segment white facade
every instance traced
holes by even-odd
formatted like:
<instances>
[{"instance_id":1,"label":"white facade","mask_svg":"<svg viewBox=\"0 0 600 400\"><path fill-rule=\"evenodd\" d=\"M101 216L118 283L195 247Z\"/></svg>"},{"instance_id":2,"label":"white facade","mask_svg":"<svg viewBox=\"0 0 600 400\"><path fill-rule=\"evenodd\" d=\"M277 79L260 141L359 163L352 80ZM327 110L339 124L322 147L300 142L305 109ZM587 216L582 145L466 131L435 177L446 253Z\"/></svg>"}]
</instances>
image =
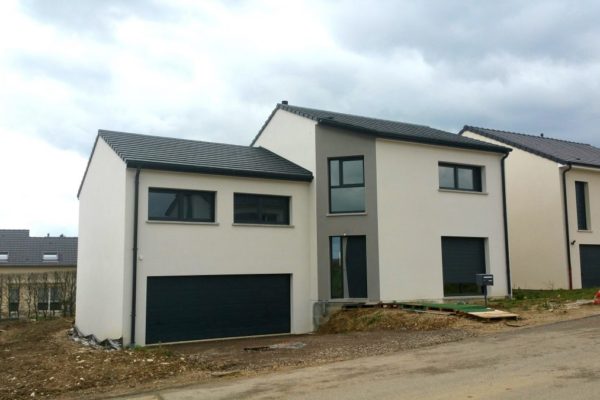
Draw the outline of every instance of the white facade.
<instances>
[{"instance_id":1,"label":"white facade","mask_svg":"<svg viewBox=\"0 0 600 400\"><path fill-rule=\"evenodd\" d=\"M507 206L509 229L509 241L513 287L525 289L569 289L569 267L565 226L562 176L567 166L518 148L513 148L512 152L506 163ZM573 289L577 289L582 287L579 245L600 245L600 230L596 229L600 216L600 169L580 167L574 165L566 174L566 179L570 248L570 259ZM588 196L590 229L583 231L577 229L577 215L575 193L575 181L587 182L589 190ZM462 135L490 143L512 147L501 142L470 131L465 131Z\"/></svg>"},{"instance_id":2,"label":"white facade","mask_svg":"<svg viewBox=\"0 0 600 400\"><path fill-rule=\"evenodd\" d=\"M486 272L494 275L495 281L488 293L492 296L506 296L508 292L504 238L500 154L376 139L377 162L379 261L381 299L385 301L424 299L439 299L444 297L442 271L441 237L447 236L484 238L486 243ZM453 191L439 189L438 162L466 164L483 167L484 182L482 192Z\"/></svg>"},{"instance_id":3,"label":"white facade","mask_svg":"<svg viewBox=\"0 0 600 400\"><path fill-rule=\"evenodd\" d=\"M291 333L304 333L312 330L312 303L307 295L311 290L309 240L309 183L303 182L147 170L140 172L139 199L136 329L135 344L144 345L146 334L146 281L151 276L217 275L240 274L291 274ZM127 169L125 163L99 138L80 196L80 242L78 286L76 325L83 334L94 334L99 340L123 337L124 344L130 343L133 214L135 170ZM148 187L215 191L215 223L210 223L148 221ZM249 193L290 196L290 226L233 224L233 193Z\"/></svg>"},{"instance_id":4,"label":"white facade","mask_svg":"<svg viewBox=\"0 0 600 400\"><path fill-rule=\"evenodd\" d=\"M312 201L319 202L316 196L328 196L326 167L318 169L319 162L325 164L328 156L359 155L355 141L375 140L375 157L376 185L367 183L367 201L376 197L376 207L367 205L367 212L344 216L331 216L324 210L316 209L317 219L328 221L317 225L317 229L326 232L322 236L347 233L367 235L368 227L377 226L378 272L369 271L368 276L378 276L379 293L376 300L389 301L426 299L437 300L444 298L441 241L443 236L480 238L485 240L486 254L486 272L494 275L495 283L488 291L491 296L509 296L502 196L501 159L505 154L475 150L375 138L339 129L318 128L316 122L285 110L278 109L254 145L270 149L310 170L315 176L312 185L321 190L311 191ZM464 164L482 167L484 189L483 193L439 190L438 162ZM328 260L326 247L320 251L317 263L322 281L327 278ZM321 154L320 147L326 145L333 150L328 154ZM321 286L319 301L332 301L324 294ZM315 161L310 152L314 150L322 159ZM363 145L363 154L367 163L366 154L372 151ZM315 247L320 248L327 245L319 242ZM373 172L364 170L366 176ZM322 285L328 291L329 284ZM305 153L298 148L307 148Z\"/></svg>"}]
</instances>

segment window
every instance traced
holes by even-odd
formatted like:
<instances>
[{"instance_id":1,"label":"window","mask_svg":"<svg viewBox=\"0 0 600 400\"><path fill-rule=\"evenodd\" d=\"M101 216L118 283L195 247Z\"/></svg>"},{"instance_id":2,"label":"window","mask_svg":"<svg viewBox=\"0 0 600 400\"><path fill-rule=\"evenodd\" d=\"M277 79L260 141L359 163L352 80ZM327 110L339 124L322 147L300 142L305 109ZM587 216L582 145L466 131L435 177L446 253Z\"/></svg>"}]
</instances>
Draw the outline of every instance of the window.
<instances>
[{"instance_id":1,"label":"window","mask_svg":"<svg viewBox=\"0 0 600 400\"><path fill-rule=\"evenodd\" d=\"M439 175L439 186L441 189L462 190L480 192L482 191L482 167L443 163L439 163L438 167Z\"/></svg>"},{"instance_id":2,"label":"window","mask_svg":"<svg viewBox=\"0 0 600 400\"><path fill-rule=\"evenodd\" d=\"M20 291L19 286L14 285L10 285L8 288L9 311L9 318L19 318L19 311Z\"/></svg>"},{"instance_id":3,"label":"window","mask_svg":"<svg viewBox=\"0 0 600 400\"><path fill-rule=\"evenodd\" d=\"M7 252L0 252L0 262L6 262L8 261L9 253Z\"/></svg>"},{"instance_id":4,"label":"window","mask_svg":"<svg viewBox=\"0 0 600 400\"><path fill-rule=\"evenodd\" d=\"M346 157L344 158L329 159L329 205L330 213L342 213L365 212L365 207L364 157Z\"/></svg>"},{"instance_id":5,"label":"window","mask_svg":"<svg viewBox=\"0 0 600 400\"><path fill-rule=\"evenodd\" d=\"M290 221L289 202L291 198L284 196L279 196L234 193L234 223L262 224L289 225Z\"/></svg>"},{"instance_id":6,"label":"window","mask_svg":"<svg viewBox=\"0 0 600 400\"><path fill-rule=\"evenodd\" d=\"M59 293L59 288L56 286L50 286L48 287L44 286L37 289L37 306L39 311L52 311L61 310L61 303Z\"/></svg>"},{"instance_id":7,"label":"window","mask_svg":"<svg viewBox=\"0 0 600 400\"><path fill-rule=\"evenodd\" d=\"M577 218L578 230L590 230L589 224L590 225L588 209L588 183L584 182L576 181L575 184L576 200Z\"/></svg>"},{"instance_id":8,"label":"window","mask_svg":"<svg viewBox=\"0 0 600 400\"><path fill-rule=\"evenodd\" d=\"M59 260L58 253L54 252L45 252L44 254L43 252L42 260L45 262L56 262Z\"/></svg>"},{"instance_id":9,"label":"window","mask_svg":"<svg viewBox=\"0 0 600 400\"><path fill-rule=\"evenodd\" d=\"M148 200L148 220L207 222L215 222L215 192L150 188Z\"/></svg>"}]
</instances>

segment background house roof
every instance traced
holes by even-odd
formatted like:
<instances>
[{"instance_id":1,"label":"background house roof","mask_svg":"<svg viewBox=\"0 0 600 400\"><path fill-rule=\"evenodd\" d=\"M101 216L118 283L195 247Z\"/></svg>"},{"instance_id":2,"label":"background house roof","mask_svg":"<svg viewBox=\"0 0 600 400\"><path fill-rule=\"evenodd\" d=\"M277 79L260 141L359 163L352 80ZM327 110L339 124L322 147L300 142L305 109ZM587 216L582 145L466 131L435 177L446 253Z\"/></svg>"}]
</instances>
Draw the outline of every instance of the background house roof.
<instances>
[{"instance_id":1,"label":"background house roof","mask_svg":"<svg viewBox=\"0 0 600 400\"><path fill-rule=\"evenodd\" d=\"M170 170L240 176L246 176L279 179L307 181L312 180L312 173L296 164L262 147L254 147L198 141L112 131L100 130L98 134L126 163L128 167Z\"/></svg>"},{"instance_id":2,"label":"background house roof","mask_svg":"<svg viewBox=\"0 0 600 400\"><path fill-rule=\"evenodd\" d=\"M0 229L0 253L4 253L8 252L8 261L0 261L0 267L7 266L75 266L77 263L77 253L78 237L29 237L29 230L14 230ZM58 261L43 261L43 253L58 253Z\"/></svg>"},{"instance_id":3,"label":"background house roof","mask_svg":"<svg viewBox=\"0 0 600 400\"><path fill-rule=\"evenodd\" d=\"M284 110L315 121L319 124L360 132L389 139L423 143L437 145L472 149L502 153L508 153L510 149L476 140L426 126L401 122L366 117L329 111L289 105L279 103L252 142L254 144L277 110Z\"/></svg>"},{"instance_id":4,"label":"background house roof","mask_svg":"<svg viewBox=\"0 0 600 400\"><path fill-rule=\"evenodd\" d=\"M588 144L555 139L538 135L534 135L469 126L465 126L460 132L461 136L464 131L470 131L520 149L563 164L571 164L594 167L600 168L600 149Z\"/></svg>"}]
</instances>

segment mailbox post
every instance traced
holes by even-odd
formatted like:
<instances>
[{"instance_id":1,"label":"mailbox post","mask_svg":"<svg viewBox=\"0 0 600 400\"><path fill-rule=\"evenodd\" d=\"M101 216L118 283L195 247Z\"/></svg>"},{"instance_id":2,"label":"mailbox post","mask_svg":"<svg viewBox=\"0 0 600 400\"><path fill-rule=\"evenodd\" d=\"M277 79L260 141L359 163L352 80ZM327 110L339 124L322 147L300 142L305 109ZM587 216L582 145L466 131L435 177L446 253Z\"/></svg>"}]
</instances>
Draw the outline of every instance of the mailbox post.
<instances>
[{"instance_id":1,"label":"mailbox post","mask_svg":"<svg viewBox=\"0 0 600 400\"><path fill-rule=\"evenodd\" d=\"M487 300L488 292L488 286L493 286L494 282L493 275L491 274L476 274L476 284L481 287L483 287L484 297L485 301L485 305L487 308L488 298Z\"/></svg>"}]
</instances>

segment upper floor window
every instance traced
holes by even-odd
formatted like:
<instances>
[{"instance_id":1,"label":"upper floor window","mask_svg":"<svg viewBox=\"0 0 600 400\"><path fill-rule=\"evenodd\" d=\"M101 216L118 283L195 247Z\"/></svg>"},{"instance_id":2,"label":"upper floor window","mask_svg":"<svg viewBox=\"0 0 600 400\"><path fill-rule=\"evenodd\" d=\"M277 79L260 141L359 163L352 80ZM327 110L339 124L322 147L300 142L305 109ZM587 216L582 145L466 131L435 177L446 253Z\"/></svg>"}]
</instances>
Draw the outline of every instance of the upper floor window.
<instances>
[{"instance_id":1,"label":"upper floor window","mask_svg":"<svg viewBox=\"0 0 600 400\"><path fill-rule=\"evenodd\" d=\"M148 219L153 220L176 221L208 222L215 222L215 192L154 188L150 188L148 199Z\"/></svg>"},{"instance_id":2,"label":"upper floor window","mask_svg":"<svg viewBox=\"0 0 600 400\"><path fill-rule=\"evenodd\" d=\"M54 252L45 252L44 254L43 252L42 260L45 262L53 262L58 261L58 253Z\"/></svg>"},{"instance_id":3,"label":"upper floor window","mask_svg":"<svg viewBox=\"0 0 600 400\"><path fill-rule=\"evenodd\" d=\"M584 182L576 181L575 184L576 200L577 218L578 230L590 230L589 224L588 201L588 183Z\"/></svg>"},{"instance_id":4,"label":"upper floor window","mask_svg":"<svg viewBox=\"0 0 600 400\"><path fill-rule=\"evenodd\" d=\"M478 192L482 192L482 168L477 166L473 166L445 163L439 163L438 167L439 175L439 187L442 189L461 190Z\"/></svg>"},{"instance_id":5,"label":"upper floor window","mask_svg":"<svg viewBox=\"0 0 600 400\"><path fill-rule=\"evenodd\" d=\"M290 211L289 206L290 198L286 196L280 196L234 193L234 223L263 224L289 225L290 221Z\"/></svg>"},{"instance_id":6,"label":"upper floor window","mask_svg":"<svg viewBox=\"0 0 600 400\"><path fill-rule=\"evenodd\" d=\"M7 252L0 252L0 262L7 262L9 257L9 253Z\"/></svg>"},{"instance_id":7,"label":"upper floor window","mask_svg":"<svg viewBox=\"0 0 600 400\"><path fill-rule=\"evenodd\" d=\"M360 157L348 157L329 159L329 209L330 213L342 213L365 212L365 191L364 168L364 160L361 155Z\"/></svg>"}]
</instances>

